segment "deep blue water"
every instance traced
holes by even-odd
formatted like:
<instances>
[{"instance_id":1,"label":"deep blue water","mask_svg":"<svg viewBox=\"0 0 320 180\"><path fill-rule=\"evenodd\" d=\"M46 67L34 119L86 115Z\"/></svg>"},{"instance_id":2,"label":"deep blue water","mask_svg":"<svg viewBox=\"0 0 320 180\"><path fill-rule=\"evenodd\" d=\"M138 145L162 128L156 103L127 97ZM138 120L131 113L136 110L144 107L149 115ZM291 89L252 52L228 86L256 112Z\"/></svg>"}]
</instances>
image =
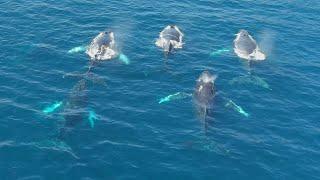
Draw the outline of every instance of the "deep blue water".
<instances>
[{"instance_id":1,"label":"deep blue water","mask_svg":"<svg viewBox=\"0 0 320 180\"><path fill-rule=\"evenodd\" d=\"M145 0L119 1L94 1L84 0L64 1L16 0L10 1L0 0L0 109L0 179L189 179L320 179L320 78L320 57L319 32L320 1L249 1L205 1L149 1ZM42 109L56 101L66 101L73 87L80 79L63 77L67 72L86 72L89 58L83 53L68 54L67 51L75 47L88 44L99 32L107 29L114 30L121 51L131 59L129 66L116 59L100 63L93 71L98 77L106 79L107 87L91 83L88 89L89 107L95 111L99 118L92 129L86 120L74 127L73 131L61 143L54 138L63 124L61 110L46 116ZM220 96L231 99L251 115L246 117L231 109L225 107L223 100L217 99L209 118L209 129L205 134L191 98L172 101L164 104L158 104L159 99L175 92L192 93L198 76L205 69L217 75L216 86ZM244 62L231 51L210 57L210 53L223 48L231 49L234 36L241 29L247 29L255 38L267 55L267 60L253 64L252 71L270 85L271 90L253 84L231 85L229 80L247 74L248 70ZM162 51L153 44L160 31L168 24L177 24L185 35L185 46L165 60Z\"/></svg>"}]
</instances>

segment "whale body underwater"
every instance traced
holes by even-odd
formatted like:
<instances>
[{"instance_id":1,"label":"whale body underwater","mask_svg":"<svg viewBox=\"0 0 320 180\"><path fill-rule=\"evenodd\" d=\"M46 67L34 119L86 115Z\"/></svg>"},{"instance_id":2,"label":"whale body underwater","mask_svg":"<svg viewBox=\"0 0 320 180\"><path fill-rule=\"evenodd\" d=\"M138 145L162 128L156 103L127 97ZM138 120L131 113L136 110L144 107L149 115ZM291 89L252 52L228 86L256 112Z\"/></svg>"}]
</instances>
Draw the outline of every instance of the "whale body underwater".
<instances>
[{"instance_id":1,"label":"whale body underwater","mask_svg":"<svg viewBox=\"0 0 320 180\"><path fill-rule=\"evenodd\" d=\"M168 102L175 99L183 99L192 96L198 113L203 121L206 131L208 123L207 117L210 111L213 107L213 102L216 94L215 81L217 77L208 71L203 71L197 80L193 94L183 93L179 92L168 96L160 100L158 104ZM88 97L86 91L88 83L86 78L84 78L75 85L66 103L63 114L65 121L64 127L60 131L60 137L64 137L66 133L83 119L88 114L86 109L88 105ZM109 60L119 56L120 60L124 55L118 52L115 41L113 32L109 31L105 31L99 33L92 41L86 50L86 52L92 60ZM246 30L240 30L233 42L234 44L234 51L240 58L248 60L263 60L267 57L262 52L253 38ZM161 31L158 39L157 39L155 44L164 50L165 56L177 49L182 48L184 35L176 25L168 25ZM243 110L232 101L229 101L228 107L231 107L241 113ZM89 112L89 118L94 114ZM86 74L90 73L90 66L89 69ZM242 113L247 117L247 113Z\"/></svg>"},{"instance_id":2,"label":"whale body underwater","mask_svg":"<svg viewBox=\"0 0 320 180\"><path fill-rule=\"evenodd\" d=\"M209 110L213 108L213 101L216 94L215 86L214 84L217 76L213 75L208 71L204 71L199 77L197 80L193 95L194 103L196 107L198 114L199 112L200 117L203 121L205 129L206 132L208 124L207 116L209 112Z\"/></svg>"},{"instance_id":3,"label":"whale body underwater","mask_svg":"<svg viewBox=\"0 0 320 180\"><path fill-rule=\"evenodd\" d=\"M63 140L66 136L72 129L75 126L80 123L87 117L88 113L87 109L89 100L88 97L87 90L88 82L86 79L82 79L76 83L70 93L69 97L65 102L64 108L62 114L65 121L64 120L64 125L60 130L58 138Z\"/></svg>"}]
</instances>

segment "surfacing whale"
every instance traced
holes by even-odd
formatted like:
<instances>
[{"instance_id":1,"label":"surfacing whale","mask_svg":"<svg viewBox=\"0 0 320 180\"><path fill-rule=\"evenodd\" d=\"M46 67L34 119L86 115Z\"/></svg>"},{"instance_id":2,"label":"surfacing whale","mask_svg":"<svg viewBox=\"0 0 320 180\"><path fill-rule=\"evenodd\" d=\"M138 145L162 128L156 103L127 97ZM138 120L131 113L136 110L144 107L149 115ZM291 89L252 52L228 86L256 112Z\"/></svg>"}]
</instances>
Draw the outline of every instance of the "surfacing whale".
<instances>
[{"instance_id":1,"label":"surfacing whale","mask_svg":"<svg viewBox=\"0 0 320 180\"><path fill-rule=\"evenodd\" d=\"M208 114L208 110L212 109L213 107L213 101L216 93L214 83L217 76L212 75L209 71L204 71L200 76L197 81L193 96L194 98L195 105L201 118L202 119L204 124L205 130L206 132L208 123L206 117Z\"/></svg>"},{"instance_id":2,"label":"surfacing whale","mask_svg":"<svg viewBox=\"0 0 320 180\"><path fill-rule=\"evenodd\" d=\"M166 55L167 55L173 51L175 49L177 49L182 48L183 44L183 38L184 34L180 31L178 27L174 25L170 25L166 27L160 32L159 38L157 39L155 44L159 47L163 49Z\"/></svg>"},{"instance_id":3,"label":"surfacing whale","mask_svg":"<svg viewBox=\"0 0 320 180\"><path fill-rule=\"evenodd\" d=\"M107 32L102 32L93 39L90 45L86 51L86 55L87 53L91 58L93 60L109 60L114 58L118 56L118 52L115 45L114 33L110 31L105 31Z\"/></svg>"},{"instance_id":4,"label":"surfacing whale","mask_svg":"<svg viewBox=\"0 0 320 180\"><path fill-rule=\"evenodd\" d=\"M256 42L250 34L245 30L240 30L239 33L236 34L236 37L234 41L234 52L236 53L238 57L249 60L265 60L266 56L260 49L257 44Z\"/></svg>"}]
</instances>

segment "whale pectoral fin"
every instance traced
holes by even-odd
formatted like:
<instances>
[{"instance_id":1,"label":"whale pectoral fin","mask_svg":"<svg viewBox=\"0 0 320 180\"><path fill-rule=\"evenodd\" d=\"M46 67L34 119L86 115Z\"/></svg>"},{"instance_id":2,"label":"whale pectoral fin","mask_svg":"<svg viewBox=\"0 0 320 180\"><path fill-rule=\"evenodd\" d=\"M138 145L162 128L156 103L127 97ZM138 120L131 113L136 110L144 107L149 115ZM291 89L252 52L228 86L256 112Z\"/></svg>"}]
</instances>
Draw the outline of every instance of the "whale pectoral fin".
<instances>
[{"instance_id":1,"label":"whale pectoral fin","mask_svg":"<svg viewBox=\"0 0 320 180\"><path fill-rule=\"evenodd\" d=\"M246 117L249 117L249 114L245 111L244 111L242 107L238 105L233 101L232 100L228 100L226 104L225 103L225 107L230 108L236 111L242 115Z\"/></svg>"},{"instance_id":2,"label":"whale pectoral fin","mask_svg":"<svg viewBox=\"0 0 320 180\"><path fill-rule=\"evenodd\" d=\"M119 60L127 65L131 64L130 63L130 60L125 54L121 53L120 53L118 57Z\"/></svg>"},{"instance_id":3,"label":"whale pectoral fin","mask_svg":"<svg viewBox=\"0 0 320 180\"><path fill-rule=\"evenodd\" d=\"M211 58L212 57L214 56L221 55L222 54L230 51L231 50L227 48L223 48L218 50L217 50L210 53Z\"/></svg>"},{"instance_id":4,"label":"whale pectoral fin","mask_svg":"<svg viewBox=\"0 0 320 180\"><path fill-rule=\"evenodd\" d=\"M229 81L229 84L233 85L236 84L252 84L257 86L262 87L266 89L272 90L267 82L261 78L260 77L249 74L249 75L237 77L232 79L232 80Z\"/></svg>"},{"instance_id":5,"label":"whale pectoral fin","mask_svg":"<svg viewBox=\"0 0 320 180\"><path fill-rule=\"evenodd\" d=\"M54 112L58 109L63 105L63 102L61 101L57 101L59 102L55 102L55 103L48 106L43 109L42 112L45 114L49 114Z\"/></svg>"},{"instance_id":6,"label":"whale pectoral fin","mask_svg":"<svg viewBox=\"0 0 320 180\"><path fill-rule=\"evenodd\" d=\"M167 102L169 102L173 100L177 100L184 99L188 97L192 96L192 94L184 93L186 92L178 92L173 94L172 94L160 99L158 103L161 104Z\"/></svg>"},{"instance_id":7,"label":"whale pectoral fin","mask_svg":"<svg viewBox=\"0 0 320 180\"><path fill-rule=\"evenodd\" d=\"M70 146L65 142L61 140L57 139L49 139L45 140L38 142L23 143L24 146L31 146L39 149L48 150L52 149L57 150L60 152L62 152L66 153L70 155L74 158L76 159L80 159L74 152Z\"/></svg>"},{"instance_id":8,"label":"whale pectoral fin","mask_svg":"<svg viewBox=\"0 0 320 180\"><path fill-rule=\"evenodd\" d=\"M72 54L76 53L85 52L87 50L87 46L78 46L73 48L67 51L69 52L67 53Z\"/></svg>"},{"instance_id":9,"label":"whale pectoral fin","mask_svg":"<svg viewBox=\"0 0 320 180\"><path fill-rule=\"evenodd\" d=\"M91 111L90 109L89 114L88 120L91 128L94 128L95 124L95 121L98 120L96 113L92 110Z\"/></svg>"}]
</instances>

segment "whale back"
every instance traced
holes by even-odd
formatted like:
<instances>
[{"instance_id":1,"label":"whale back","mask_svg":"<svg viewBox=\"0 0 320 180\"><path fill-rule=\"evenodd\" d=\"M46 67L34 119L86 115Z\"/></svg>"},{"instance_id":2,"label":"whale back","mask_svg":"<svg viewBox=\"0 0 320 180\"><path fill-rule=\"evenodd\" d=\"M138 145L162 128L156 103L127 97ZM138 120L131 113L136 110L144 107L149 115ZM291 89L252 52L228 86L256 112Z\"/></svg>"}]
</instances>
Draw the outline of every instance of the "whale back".
<instances>
[{"instance_id":1,"label":"whale back","mask_svg":"<svg viewBox=\"0 0 320 180\"><path fill-rule=\"evenodd\" d=\"M81 79L73 88L67 101L63 112L63 116L65 120L65 123L63 128L61 131L61 133L65 134L66 129L72 128L78 124L83 120L87 113L86 108L88 104L87 87L87 80L83 79Z\"/></svg>"},{"instance_id":2,"label":"whale back","mask_svg":"<svg viewBox=\"0 0 320 180\"><path fill-rule=\"evenodd\" d=\"M214 82L216 78L217 77L212 75L207 71L206 71L202 73L198 79L196 85L194 92L194 97L196 104L202 107L206 108L210 108L211 106L212 101L215 95L215 91Z\"/></svg>"},{"instance_id":3,"label":"whale back","mask_svg":"<svg viewBox=\"0 0 320 180\"><path fill-rule=\"evenodd\" d=\"M173 27L168 27L170 28L165 28L162 33L162 37L167 40L171 40L179 42L180 33Z\"/></svg>"}]
</instances>

